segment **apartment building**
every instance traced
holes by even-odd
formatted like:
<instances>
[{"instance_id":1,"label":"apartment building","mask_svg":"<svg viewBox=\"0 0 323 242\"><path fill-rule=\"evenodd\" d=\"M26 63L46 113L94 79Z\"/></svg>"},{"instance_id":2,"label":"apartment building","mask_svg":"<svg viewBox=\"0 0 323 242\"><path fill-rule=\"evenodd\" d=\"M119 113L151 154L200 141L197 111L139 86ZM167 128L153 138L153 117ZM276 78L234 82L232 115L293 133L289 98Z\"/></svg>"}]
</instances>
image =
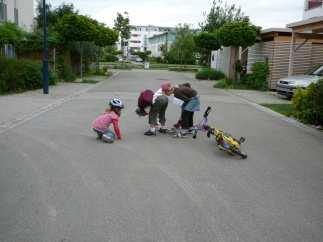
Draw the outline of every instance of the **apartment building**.
<instances>
[{"instance_id":1,"label":"apartment building","mask_svg":"<svg viewBox=\"0 0 323 242\"><path fill-rule=\"evenodd\" d=\"M151 51L151 56L156 57L162 57L162 47L169 49L170 49L171 45L175 42L176 38L176 33L173 31L168 31L161 34L155 35L151 37L148 39L148 43L147 50Z\"/></svg>"},{"instance_id":2,"label":"apartment building","mask_svg":"<svg viewBox=\"0 0 323 242\"><path fill-rule=\"evenodd\" d=\"M34 0L0 0L0 24L4 22L9 22L16 23L18 26L27 31L31 31L32 29L34 17ZM0 56L15 57L15 48L11 45L5 45L0 48Z\"/></svg>"},{"instance_id":3,"label":"apartment building","mask_svg":"<svg viewBox=\"0 0 323 242\"><path fill-rule=\"evenodd\" d=\"M127 48L125 48L125 55L128 55L133 52L139 51L143 51L148 50L148 44L149 38L155 35L161 34L171 30L174 29L169 27L164 27L149 25L138 25L136 26L131 26L131 34L127 44ZM120 48L121 50L121 46L119 42L117 45L119 50Z\"/></svg>"},{"instance_id":4,"label":"apartment building","mask_svg":"<svg viewBox=\"0 0 323 242\"><path fill-rule=\"evenodd\" d=\"M34 15L34 0L0 0L0 24L1 22L5 22L7 21L15 23L19 26L25 30L30 31L32 30Z\"/></svg>"}]
</instances>

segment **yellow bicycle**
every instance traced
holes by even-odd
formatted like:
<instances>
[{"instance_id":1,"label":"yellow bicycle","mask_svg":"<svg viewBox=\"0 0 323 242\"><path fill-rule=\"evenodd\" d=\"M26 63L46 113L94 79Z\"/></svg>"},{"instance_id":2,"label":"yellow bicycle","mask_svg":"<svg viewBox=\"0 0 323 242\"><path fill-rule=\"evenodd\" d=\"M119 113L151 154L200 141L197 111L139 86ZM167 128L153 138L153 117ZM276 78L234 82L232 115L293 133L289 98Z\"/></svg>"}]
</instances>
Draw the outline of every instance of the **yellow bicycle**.
<instances>
[{"instance_id":1,"label":"yellow bicycle","mask_svg":"<svg viewBox=\"0 0 323 242\"><path fill-rule=\"evenodd\" d=\"M214 137L217 145L219 149L225 151L231 155L239 155L242 159L246 159L247 158L247 154L243 153L241 150L241 145L244 141L245 143L245 138L241 137L239 140L233 137L231 134L227 133L220 129L213 127L212 127L207 124L208 118L208 116L211 110L211 107L208 107L203 116L203 118L201 122L197 125L194 128L193 138L196 138L197 136L198 131L203 131L207 132L207 137L215 136Z\"/></svg>"}]
</instances>

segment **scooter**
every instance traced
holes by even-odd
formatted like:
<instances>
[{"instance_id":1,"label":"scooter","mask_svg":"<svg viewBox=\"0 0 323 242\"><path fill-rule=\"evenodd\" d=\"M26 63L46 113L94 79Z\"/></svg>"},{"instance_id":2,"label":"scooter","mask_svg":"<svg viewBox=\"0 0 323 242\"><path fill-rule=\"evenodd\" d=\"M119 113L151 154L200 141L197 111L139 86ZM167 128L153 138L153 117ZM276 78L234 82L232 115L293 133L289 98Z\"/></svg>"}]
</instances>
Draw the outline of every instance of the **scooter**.
<instances>
[{"instance_id":1,"label":"scooter","mask_svg":"<svg viewBox=\"0 0 323 242\"><path fill-rule=\"evenodd\" d=\"M211 107L208 107L206 110L200 123L195 126L194 125L193 139L197 138L197 134L199 131L206 132L207 132L207 137L209 138L212 136L214 136L217 145L219 149L225 151L231 155L239 155L242 159L246 159L247 158L247 154L243 153L241 150L241 145L244 141L245 143L245 138L241 137L239 140L233 137L232 135L225 132L224 131L214 127L209 126L208 123L208 116L211 110Z\"/></svg>"}]
</instances>

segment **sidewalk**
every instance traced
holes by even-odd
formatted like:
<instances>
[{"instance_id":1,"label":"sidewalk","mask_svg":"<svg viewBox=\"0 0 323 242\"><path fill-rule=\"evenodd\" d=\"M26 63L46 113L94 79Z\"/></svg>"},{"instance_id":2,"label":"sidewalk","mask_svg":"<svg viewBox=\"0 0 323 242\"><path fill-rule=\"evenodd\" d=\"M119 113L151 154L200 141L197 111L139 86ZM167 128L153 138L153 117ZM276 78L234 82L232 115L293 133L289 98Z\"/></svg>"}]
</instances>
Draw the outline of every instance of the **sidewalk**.
<instances>
[{"instance_id":1,"label":"sidewalk","mask_svg":"<svg viewBox=\"0 0 323 242\"><path fill-rule=\"evenodd\" d=\"M44 96L42 89L37 90L29 91L19 94L15 94L0 96L0 134L24 121L28 120L37 115L53 108L60 105L65 102L77 95L81 95L84 91L85 92L90 88L94 86L93 84L73 83L59 83L54 86L50 86L49 94ZM100 81L106 80L106 77L90 77L92 79Z\"/></svg>"},{"instance_id":2,"label":"sidewalk","mask_svg":"<svg viewBox=\"0 0 323 242\"><path fill-rule=\"evenodd\" d=\"M289 104L292 102L279 96L278 95L278 94L274 92L266 92L251 90L239 90L229 89L227 91L235 95L254 103L261 104Z\"/></svg>"}]
</instances>

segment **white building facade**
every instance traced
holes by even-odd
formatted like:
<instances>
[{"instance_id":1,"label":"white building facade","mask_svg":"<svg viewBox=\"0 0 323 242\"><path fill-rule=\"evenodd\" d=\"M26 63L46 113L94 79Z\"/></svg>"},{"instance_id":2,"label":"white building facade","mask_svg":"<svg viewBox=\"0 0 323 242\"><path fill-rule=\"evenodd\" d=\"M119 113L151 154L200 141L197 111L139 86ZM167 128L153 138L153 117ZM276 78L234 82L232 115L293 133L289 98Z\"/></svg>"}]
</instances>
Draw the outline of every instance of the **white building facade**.
<instances>
[{"instance_id":1,"label":"white building facade","mask_svg":"<svg viewBox=\"0 0 323 242\"><path fill-rule=\"evenodd\" d=\"M6 22L6 21L15 23L20 27L27 31L31 31L33 26L34 16L34 0L0 0L0 23L2 22Z\"/></svg>"},{"instance_id":2,"label":"white building facade","mask_svg":"<svg viewBox=\"0 0 323 242\"><path fill-rule=\"evenodd\" d=\"M34 0L0 0L0 24L6 22L11 22L16 24L20 27L26 31L32 31L34 19ZM0 56L15 57L16 55L14 47L8 44L0 47Z\"/></svg>"},{"instance_id":3,"label":"white building facade","mask_svg":"<svg viewBox=\"0 0 323 242\"><path fill-rule=\"evenodd\" d=\"M323 16L323 0L305 0L305 5L303 15L303 19L309 19L311 18Z\"/></svg>"},{"instance_id":4,"label":"white building facade","mask_svg":"<svg viewBox=\"0 0 323 242\"><path fill-rule=\"evenodd\" d=\"M170 49L172 44L175 42L176 38L176 33L172 31L171 32L167 32L157 35L155 35L151 37L148 39L148 43L147 50L151 51L151 56L154 57L162 57L162 48L167 48L168 51Z\"/></svg>"},{"instance_id":5,"label":"white building facade","mask_svg":"<svg viewBox=\"0 0 323 242\"><path fill-rule=\"evenodd\" d=\"M166 32L171 30L173 28L166 27L162 27L150 25L146 25L148 26L131 26L131 33L130 38L128 41L128 52L145 51L147 50L149 38L155 35L158 35Z\"/></svg>"}]
</instances>

